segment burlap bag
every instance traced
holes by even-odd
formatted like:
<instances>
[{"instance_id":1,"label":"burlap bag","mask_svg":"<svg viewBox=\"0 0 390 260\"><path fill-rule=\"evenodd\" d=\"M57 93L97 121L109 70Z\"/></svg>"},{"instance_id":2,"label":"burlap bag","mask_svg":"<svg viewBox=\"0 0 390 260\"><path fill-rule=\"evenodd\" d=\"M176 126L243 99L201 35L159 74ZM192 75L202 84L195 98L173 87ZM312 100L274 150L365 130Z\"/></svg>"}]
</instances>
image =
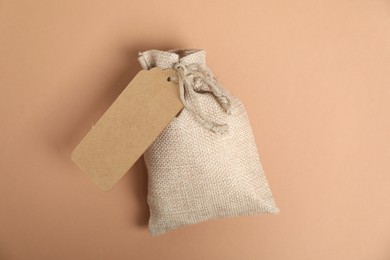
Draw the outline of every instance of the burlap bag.
<instances>
[{"instance_id":1,"label":"burlap bag","mask_svg":"<svg viewBox=\"0 0 390 260\"><path fill-rule=\"evenodd\" d=\"M157 235L182 226L193 224L212 219L266 213L276 214L280 211L276 206L261 164L251 127L243 104L221 86L206 66L206 54L204 50L188 49L179 49L170 51L150 50L139 53L139 61L143 69L150 69L157 66L164 69L173 68L178 71L178 77L171 79L179 82L182 100L185 107L174 119L144 153L144 158L148 173L148 193L147 200L150 208L149 231L151 235Z\"/></svg>"}]
</instances>

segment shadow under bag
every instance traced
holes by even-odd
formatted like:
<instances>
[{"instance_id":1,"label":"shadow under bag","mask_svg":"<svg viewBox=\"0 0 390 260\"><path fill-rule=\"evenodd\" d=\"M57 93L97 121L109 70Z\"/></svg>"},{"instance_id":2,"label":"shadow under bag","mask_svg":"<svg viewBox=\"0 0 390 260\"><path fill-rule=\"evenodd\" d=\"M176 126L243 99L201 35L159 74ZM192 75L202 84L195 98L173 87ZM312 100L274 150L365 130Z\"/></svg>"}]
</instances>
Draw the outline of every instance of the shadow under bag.
<instances>
[{"instance_id":1,"label":"shadow under bag","mask_svg":"<svg viewBox=\"0 0 390 260\"><path fill-rule=\"evenodd\" d=\"M184 109L178 114L144 153L144 158L148 174L148 194L147 198L150 209L149 232L153 235L158 235L179 227L197 223L212 219L265 213L276 214L280 211L275 203L260 161L255 141L245 108L239 100L223 88L206 65L206 54L204 50L190 49L178 49L169 51L151 50L140 52L138 59L143 69L150 69L154 67L159 67L163 69L172 68L176 69L179 77L170 79L178 82Z\"/></svg>"}]
</instances>

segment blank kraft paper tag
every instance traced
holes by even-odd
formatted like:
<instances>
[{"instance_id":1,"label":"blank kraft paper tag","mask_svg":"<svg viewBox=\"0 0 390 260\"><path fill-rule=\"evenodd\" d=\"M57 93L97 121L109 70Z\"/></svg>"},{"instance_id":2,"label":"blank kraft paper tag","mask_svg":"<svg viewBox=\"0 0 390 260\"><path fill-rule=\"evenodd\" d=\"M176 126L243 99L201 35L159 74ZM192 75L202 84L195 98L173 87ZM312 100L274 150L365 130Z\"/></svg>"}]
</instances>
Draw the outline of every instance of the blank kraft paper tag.
<instances>
[{"instance_id":1,"label":"blank kraft paper tag","mask_svg":"<svg viewBox=\"0 0 390 260\"><path fill-rule=\"evenodd\" d=\"M177 84L167 80L169 77L177 75L176 71L172 69L163 70L159 68L152 68L154 69L140 71L113 103L74 150L71 155L72 159L79 167L83 171L104 191L110 190L141 156L152 143L180 111L184 107L179 96L179 89Z\"/></svg>"}]
</instances>

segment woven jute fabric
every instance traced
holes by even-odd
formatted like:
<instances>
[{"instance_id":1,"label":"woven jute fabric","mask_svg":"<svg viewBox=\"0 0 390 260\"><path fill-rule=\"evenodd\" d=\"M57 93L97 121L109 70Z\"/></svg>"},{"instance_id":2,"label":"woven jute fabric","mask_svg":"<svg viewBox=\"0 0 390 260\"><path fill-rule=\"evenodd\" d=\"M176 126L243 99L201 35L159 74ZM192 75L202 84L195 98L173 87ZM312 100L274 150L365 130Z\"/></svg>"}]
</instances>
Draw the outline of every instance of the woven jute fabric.
<instances>
[{"instance_id":1,"label":"woven jute fabric","mask_svg":"<svg viewBox=\"0 0 390 260\"><path fill-rule=\"evenodd\" d=\"M178 114L144 153L144 158L148 174L148 191L147 200L150 208L149 231L151 235L158 235L179 227L197 223L212 219L265 213L276 214L280 211L275 203L260 161L258 151L247 114L243 104L226 90L231 101L231 114L227 114L216 101L214 96L209 92L201 90L206 86L198 86L196 97L204 113L214 121L228 124L228 131L222 134L213 132L201 126L194 118L193 114L185 108ZM139 61L143 69L150 69L154 67L167 68L173 68L176 63L206 65L206 54L205 50L189 49L178 49L169 51L153 50L139 52Z\"/></svg>"}]
</instances>

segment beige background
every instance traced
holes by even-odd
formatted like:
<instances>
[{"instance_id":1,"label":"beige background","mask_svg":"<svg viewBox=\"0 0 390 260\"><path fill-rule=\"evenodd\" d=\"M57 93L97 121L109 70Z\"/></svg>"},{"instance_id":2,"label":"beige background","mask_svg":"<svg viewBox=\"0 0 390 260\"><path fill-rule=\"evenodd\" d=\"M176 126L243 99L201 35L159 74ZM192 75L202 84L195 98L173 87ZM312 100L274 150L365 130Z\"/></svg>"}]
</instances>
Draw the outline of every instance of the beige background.
<instances>
[{"instance_id":1,"label":"beige background","mask_svg":"<svg viewBox=\"0 0 390 260\"><path fill-rule=\"evenodd\" d=\"M1 0L0 5L0 177L0 259L183 259L350 260L389 260L390 254L390 1L361 0L241 1L131 1L119 0L105 1ZM146 202L147 175L143 161L139 160L111 193L101 192L70 160L71 151L140 68L136 59L137 51L152 48L167 49L181 47L206 48L208 64L226 88L241 99L247 107L264 167L281 214L277 216L255 216L211 221L178 230L156 238L149 237L147 230L148 210Z\"/></svg>"}]
</instances>

